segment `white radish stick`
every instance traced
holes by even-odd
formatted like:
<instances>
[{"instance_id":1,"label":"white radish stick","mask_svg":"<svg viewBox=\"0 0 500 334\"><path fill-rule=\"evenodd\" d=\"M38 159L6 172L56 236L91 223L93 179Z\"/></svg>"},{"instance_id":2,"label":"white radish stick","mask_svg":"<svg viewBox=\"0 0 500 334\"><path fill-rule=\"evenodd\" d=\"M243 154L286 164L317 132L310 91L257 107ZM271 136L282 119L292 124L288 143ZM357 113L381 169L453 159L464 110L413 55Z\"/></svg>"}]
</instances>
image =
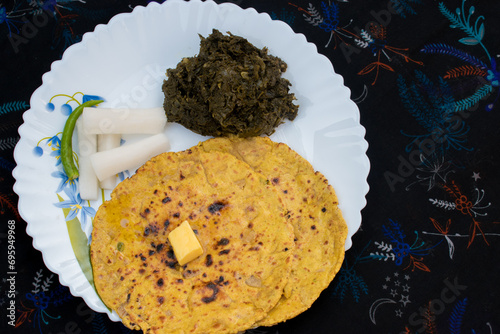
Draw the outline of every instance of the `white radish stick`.
<instances>
[{"instance_id":1,"label":"white radish stick","mask_svg":"<svg viewBox=\"0 0 500 334\"><path fill-rule=\"evenodd\" d=\"M84 130L82 121L79 118L76 124L77 131L79 155L78 154L79 170L79 189L81 198L85 200L97 200L99 193L99 189L98 180L93 168L90 158L91 155L96 153L97 149L97 136L94 134L89 134Z\"/></svg>"},{"instance_id":2,"label":"white radish stick","mask_svg":"<svg viewBox=\"0 0 500 334\"><path fill-rule=\"evenodd\" d=\"M120 134L97 134L97 152L106 151L120 146L121 136ZM116 185L116 175L113 175L101 181L100 182L100 188L107 190L113 190Z\"/></svg>"},{"instance_id":3,"label":"white radish stick","mask_svg":"<svg viewBox=\"0 0 500 334\"><path fill-rule=\"evenodd\" d=\"M137 108L133 109L125 108L84 108L82 115L84 126L88 133L99 134L156 134L162 132L167 121L164 109L160 106L155 108Z\"/></svg>"},{"instance_id":4,"label":"white radish stick","mask_svg":"<svg viewBox=\"0 0 500 334\"><path fill-rule=\"evenodd\" d=\"M167 137L164 133L154 135L150 136L133 143L123 145L119 147L105 151L95 153L90 156L94 170L99 180L103 180L120 172L138 167L154 156L167 151L170 147L169 141Z\"/></svg>"}]
</instances>

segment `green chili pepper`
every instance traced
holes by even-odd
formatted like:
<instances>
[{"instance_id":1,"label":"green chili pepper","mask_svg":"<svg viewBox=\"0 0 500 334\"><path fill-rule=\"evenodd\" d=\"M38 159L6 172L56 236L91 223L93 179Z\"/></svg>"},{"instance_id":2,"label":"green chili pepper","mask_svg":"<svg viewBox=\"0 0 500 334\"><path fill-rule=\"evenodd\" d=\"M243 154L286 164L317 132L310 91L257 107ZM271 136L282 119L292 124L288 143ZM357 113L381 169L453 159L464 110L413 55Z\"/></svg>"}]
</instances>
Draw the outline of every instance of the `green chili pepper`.
<instances>
[{"instance_id":1,"label":"green chili pepper","mask_svg":"<svg viewBox=\"0 0 500 334\"><path fill-rule=\"evenodd\" d=\"M104 101L102 100L89 100L75 108L75 109L69 116L65 124L61 140L61 162L63 166L65 172L69 180L74 180L79 176L79 172L74 162L73 156L72 141L73 134L76 123L79 117L82 113L85 107L92 107Z\"/></svg>"}]
</instances>

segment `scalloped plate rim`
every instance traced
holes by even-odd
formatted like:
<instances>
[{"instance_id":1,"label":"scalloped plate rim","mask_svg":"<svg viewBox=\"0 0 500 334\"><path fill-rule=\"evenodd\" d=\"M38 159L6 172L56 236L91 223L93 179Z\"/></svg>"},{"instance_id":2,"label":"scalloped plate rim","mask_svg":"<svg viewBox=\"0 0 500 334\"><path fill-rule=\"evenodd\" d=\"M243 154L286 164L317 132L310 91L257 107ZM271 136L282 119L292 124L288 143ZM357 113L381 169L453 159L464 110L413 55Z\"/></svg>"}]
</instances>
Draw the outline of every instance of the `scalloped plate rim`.
<instances>
[{"instance_id":1,"label":"scalloped plate rim","mask_svg":"<svg viewBox=\"0 0 500 334\"><path fill-rule=\"evenodd\" d=\"M115 24L132 19L140 12L144 12L156 7L167 6L172 3L177 3L185 6L193 4L201 6L213 6L219 10L225 6L234 11L250 12L254 16L265 16L269 23L287 30L290 35L300 35L304 43L311 46L315 57L321 58L324 63L329 65L329 70L342 79L339 88L351 95L348 87L344 86L342 77L334 71L333 65L327 57L319 53L316 45L308 41L304 34L295 33L291 27L282 21L272 20L268 13L259 13L253 8L243 9L232 3L226 3L218 4L211 0L203 2L199 0L194 0L187 2L180 0L168 0L161 4L153 2L145 6L136 6L131 12L118 14L112 17L107 24L99 24L91 31L84 34L81 41L68 47L64 52L62 58L51 63L50 70L42 75L42 84L33 93L30 99L30 106L34 103L47 84L54 79L60 67L71 61L73 54L85 48L90 38L98 38L101 33L109 32ZM48 269L58 274L61 284L69 287L71 292L74 296L82 297L89 304L87 289L78 292L66 278L72 274L54 267L43 247L39 245L37 237L33 230L33 224L26 220L27 215L25 211L28 205L25 201L24 192L18 188L23 184L22 175L18 175L22 169L23 163L27 161L21 154L20 149L27 139L21 134L30 127L30 117L35 116L35 108L30 108L23 115L23 122L18 131L21 137L14 151L14 159L18 164L14 169L12 173L15 179L14 190L19 196L18 210L20 215L27 223L26 231L33 239L33 247L42 253L43 260ZM368 144L364 137L366 132L364 127L359 122L359 110L356 105L356 112L353 119L357 122L358 127L363 130L356 143L362 150L361 162L363 166L362 185L360 192L364 195L359 201L359 224L349 227L349 232L346 242L346 251L352 246L352 237L361 224L361 211L366 205L366 195L370 189L367 180L370 169L370 162L367 156ZM107 313L112 321L121 321L115 312L111 313L104 307L90 307L94 310ZM77 267L83 275L77 263ZM89 288L93 290L90 284Z\"/></svg>"}]
</instances>

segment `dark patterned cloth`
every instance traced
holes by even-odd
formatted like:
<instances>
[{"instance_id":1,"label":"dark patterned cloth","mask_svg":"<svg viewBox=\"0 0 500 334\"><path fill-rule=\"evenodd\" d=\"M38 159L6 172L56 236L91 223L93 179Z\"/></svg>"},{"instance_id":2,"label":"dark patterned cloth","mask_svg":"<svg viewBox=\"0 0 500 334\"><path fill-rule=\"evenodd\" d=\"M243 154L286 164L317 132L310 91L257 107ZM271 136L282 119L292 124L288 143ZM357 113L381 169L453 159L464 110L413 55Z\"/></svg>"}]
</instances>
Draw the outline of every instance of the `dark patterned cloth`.
<instances>
[{"instance_id":1,"label":"dark patterned cloth","mask_svg":"<svg viewBox=\"0 0 500 334\"><path fill-rule=\"evenodd\" d=\"M328 57L349 88L361 114L361 124L365 127L371 168L368 180L370 187L360 229L353 237L353 245L347 252L341 271L309 311L276 327L252 329L249 333L380 333L488 334L500 333L500 154L500 0L338 0L324 1L240 0L230 1L244 8L252 7L286 23L317 45L318 52ZM94 312L84 302L59 283L58 277L45 267L41 253L33 248L31 238L25 233L26 225L17 212L17 197L13 190L14 148L19 138L17 130L23 121L23 114L30 106L30 96L41 83L42 76L70 45L79 42L84 34L119 13L130 12L136 5L146 5L151 1L85 0L19 0L0 3L0 53L0 220L1 275L0 285L0 333L91 333L95 334L132 332L119 323L110 321L107 315ZM16 275L9 275L9 261L13 259L10 245L15 245Z\"/></svg>"}]
</instances>

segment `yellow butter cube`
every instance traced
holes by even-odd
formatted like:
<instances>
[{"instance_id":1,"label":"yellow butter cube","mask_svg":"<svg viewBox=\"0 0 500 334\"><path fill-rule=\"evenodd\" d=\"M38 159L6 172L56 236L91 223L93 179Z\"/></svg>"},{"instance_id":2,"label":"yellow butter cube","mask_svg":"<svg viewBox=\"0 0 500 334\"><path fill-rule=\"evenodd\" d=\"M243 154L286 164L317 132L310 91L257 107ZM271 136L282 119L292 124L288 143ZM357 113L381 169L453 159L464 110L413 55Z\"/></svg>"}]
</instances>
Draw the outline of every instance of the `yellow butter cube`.
<instances>
[{"instance_id":1,"label":"yellow butter cube","mask_svg":"<svg viewBox=\"0 0 500 334\"><path fill-rule=\"evenodd\" d=\"M178 262L181 266L195 259L203 254L203 250L201 246L188 221L184 221L183 223L169 233L168 238L173 248L176 257Z\"/></svg>"}]
</instances>

